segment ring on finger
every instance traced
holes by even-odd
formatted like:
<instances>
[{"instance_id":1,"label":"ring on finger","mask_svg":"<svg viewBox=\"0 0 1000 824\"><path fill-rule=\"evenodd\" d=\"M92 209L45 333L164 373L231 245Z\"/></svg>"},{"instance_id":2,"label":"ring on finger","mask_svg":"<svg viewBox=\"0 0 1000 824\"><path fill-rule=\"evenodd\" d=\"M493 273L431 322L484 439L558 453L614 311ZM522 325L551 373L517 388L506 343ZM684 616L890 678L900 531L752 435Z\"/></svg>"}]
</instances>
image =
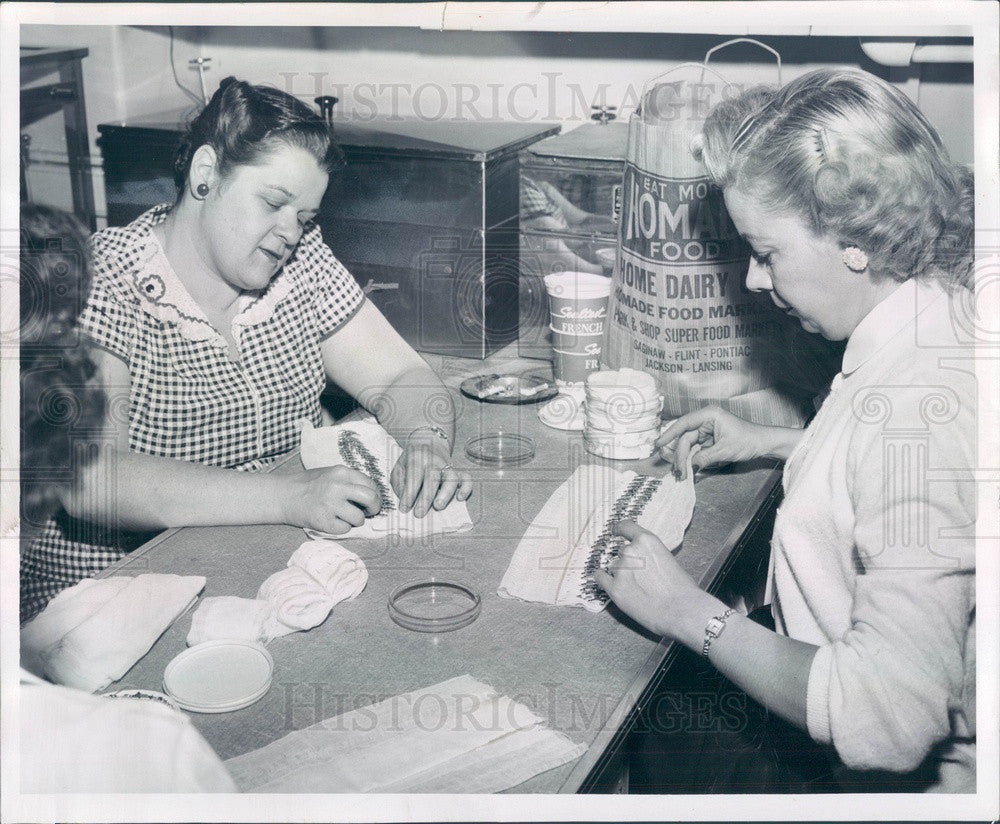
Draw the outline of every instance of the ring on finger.
<instances>
[{"instance_id":1,"label":"ring on finger","mask_svg":"<svg viewBox=\"0 0 1000 824\"><path fill-rule=\"evenodd\" d=\"M439 470L442 474L449 470L450 470L454 469L453 465L449 463L439 469Z\"/></svg>"}]
</instances>

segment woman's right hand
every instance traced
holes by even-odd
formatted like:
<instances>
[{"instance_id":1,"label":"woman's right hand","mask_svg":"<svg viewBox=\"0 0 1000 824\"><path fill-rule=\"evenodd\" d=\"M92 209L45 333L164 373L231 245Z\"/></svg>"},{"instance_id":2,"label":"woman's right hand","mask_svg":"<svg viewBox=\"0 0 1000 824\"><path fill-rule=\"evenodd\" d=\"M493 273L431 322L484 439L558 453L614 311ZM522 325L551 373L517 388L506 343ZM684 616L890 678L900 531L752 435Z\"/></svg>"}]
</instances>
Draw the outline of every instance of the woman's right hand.
<instances>
[{"instance_id":1,"label":"woman's right hand","mask_svg":"<svg viewBox=\"0 0 1000 824\"><path fill-rule=\"evenodd\" d=\"M674 420L657 439L656 444L662 459L672 464L681 479L685 477L689 458L693 452L692 466L696 468L749 460L771 454L771 431L777 428L751 423L728 412L717 406L709 406L684 415Z\"/></svg>"},{"instance_id":2,"label":"woman's right hand","mask_svg":"<svg viewBox=\"0 0 1000 824\"><path fill-rule=\"evenodd\" d=\"M362 525L367 517L377 514L381 508L380 496L374 482L363 473L345 465L306 470L288 477L285 499L285 523L337 535L344 534L354 527Z\"/></svg>"}]
</instances>

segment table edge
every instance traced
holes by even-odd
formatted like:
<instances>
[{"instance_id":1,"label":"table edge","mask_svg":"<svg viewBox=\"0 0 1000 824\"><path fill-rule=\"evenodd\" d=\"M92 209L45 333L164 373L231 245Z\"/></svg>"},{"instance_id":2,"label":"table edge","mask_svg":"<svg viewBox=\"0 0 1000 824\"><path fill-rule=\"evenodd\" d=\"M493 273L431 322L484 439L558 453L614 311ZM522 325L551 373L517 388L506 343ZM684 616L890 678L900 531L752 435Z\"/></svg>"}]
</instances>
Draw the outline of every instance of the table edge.
<instances>
[{"instance_id":1,"label":"table edge","mask_svg":"<svg viewBox=\"0 0 1000 824\"><path fill-rule=\"evenodd\" d=\"M650 688L655 685L654 679L663 662L669 657L675 645L674 641L662 638L627 687L623 696L615 707L587 750L577 761L557 791L559 793L577 793L585 789L589 780L612 754L613 744L623 736L622 727ZM731 548L729 552L720 552L698 583L711 593L719 584L724 570L741 538L760 517L761 508L776 496L780 487L782 473L780 463L775 462L761 492L743 518L730 531L727 541Z\"/></svg>"}]
</instances>

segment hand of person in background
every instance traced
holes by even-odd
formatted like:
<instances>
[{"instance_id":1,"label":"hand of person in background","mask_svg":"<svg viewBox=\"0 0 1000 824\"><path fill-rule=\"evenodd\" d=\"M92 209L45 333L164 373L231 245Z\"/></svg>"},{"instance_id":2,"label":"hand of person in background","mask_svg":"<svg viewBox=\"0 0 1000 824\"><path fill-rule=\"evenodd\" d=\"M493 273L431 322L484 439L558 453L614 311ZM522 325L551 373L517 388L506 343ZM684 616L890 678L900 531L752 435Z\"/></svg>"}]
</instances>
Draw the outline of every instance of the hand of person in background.
<instances>
[{"instance_id":1,"label":"hand of person in background","mask_svg":"<svg viewBox=\"0 0 1000 824\"><path fill-rule=\"evenodd\" d=\"M563 195L556 186L546 181L539 181L535 184L561 212L565 219L567 225L562 228L567 229L571 227L609 234L617 234L617 223L609 216L598 215L587 211L576 206Z\"/></svg>"},{"instance_id":2,"label":"hand of person in background","mask_svg":"<svg viewBox=\"0 0 1000 824\"><path fill-rule=\"evenodd\" d=\"M381 508L380 496L374 482L361 472L344 465L306 470L288 477L287 494L284 504L284 522L292 525L338 535L346 533L352 528L363 524L366 517L378 514Z\"/></svg>"},{"instance_id":3,"label":"hand of person in background","mask_svg":"<svg viewBox=\"0 0 1000 824\"><path fill-rule=\"evenodd\" d=\"M444 439L432 434L428 438L418 437L415 432L407 441L401 454L391 473L390 480L399 499L401 512L412 511L415 517L422 518L433 508L438 511L442 510L454 499L463 501L468 499L472 491L471 475L467 472L456 470L452 465L448 446Z\"/></svg>"},{"instance_id":4,"label":"hand of person in background","mask_svg":"<svg viewBox=\"0 0 1000 824\"><path fill-rule=\"evenodd\" d=\"M696 622L702 611L691 607L706 599L706 594L681 567L671 551L652 533L629 521L622 521L616 525L616 533L629 541L609 566L608 571L596 570L593 578L622 611L656 634L686 641L680 637L686 619L693 615Z\"/></svg>"},{"instance_id":5,"label":"hand of person in background","mask_svg":"<svg viewBox=\"0 0 1000 824\"><path fill-rule=\"evenodd\" d=\"M677 418L662 432L656 443L661 458L671 464L684 479L689 456L694 469L716 465L750 460L763 457L786 459L801 436L803 430L755 424L738 417L717 406L708 406Z\"/></svg>"}]
</instances>

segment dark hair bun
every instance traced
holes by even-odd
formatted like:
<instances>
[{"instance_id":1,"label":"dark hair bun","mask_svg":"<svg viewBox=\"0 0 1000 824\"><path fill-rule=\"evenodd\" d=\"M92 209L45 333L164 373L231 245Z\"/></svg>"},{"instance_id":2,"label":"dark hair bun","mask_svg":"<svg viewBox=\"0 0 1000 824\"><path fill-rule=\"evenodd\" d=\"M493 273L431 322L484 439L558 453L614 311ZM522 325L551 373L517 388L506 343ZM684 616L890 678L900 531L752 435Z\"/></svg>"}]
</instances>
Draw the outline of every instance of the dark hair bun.
<instances>
[{"instance_id":1,"label":"dark hair bun","mask_svg":"<svg viewBox=\"0 0 1000 824\"><path fill-rule=\"evenodd\" d=\"M183 194L194 152L202 145L209 145L216 151L219 173L224 176L235 166L253 163L277 142L294 145L309 152L328 174L343 164L343 156L333 140L328 124L312 109L291 95L271 87L253 85L230 76L222 80L217 90L201 113L192 121L176 155L174 171L179 194Z\"/></svg>"}]
</instances>

